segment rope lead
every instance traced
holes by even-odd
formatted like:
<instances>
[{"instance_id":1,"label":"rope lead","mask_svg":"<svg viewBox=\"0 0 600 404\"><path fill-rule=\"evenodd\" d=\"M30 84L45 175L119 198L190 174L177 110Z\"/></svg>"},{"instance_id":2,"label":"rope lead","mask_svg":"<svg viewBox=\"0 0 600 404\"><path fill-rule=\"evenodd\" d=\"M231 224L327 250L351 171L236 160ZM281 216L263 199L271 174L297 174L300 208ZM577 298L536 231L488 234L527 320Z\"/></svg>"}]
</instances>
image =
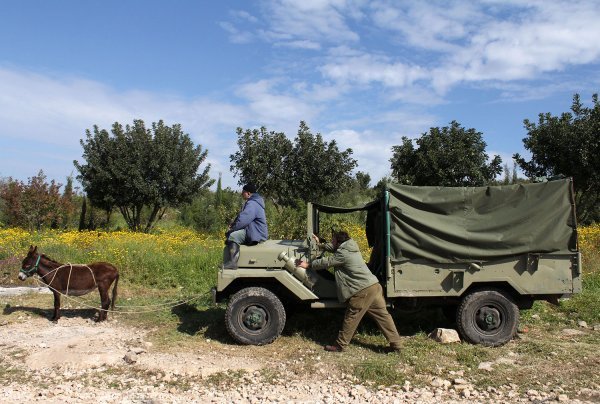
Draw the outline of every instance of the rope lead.
<instances>
[{"instance_id":1,"label":"rope lead","mask_svg":"<svg viewBox=\"0 0 600 404\"><path fill-rule=\"evenodd\" d=\"M100 307L93 306L85 304L78 300L46 284L40 280L39 276L34 278L40 286L48 287L48 288L69 300L87 308L108 312L120 314L139 314L157 312L162 311L182 305L198 299L207 295L211 292L210 291L192 298L185 300L164 303L155 305L139 306L114 306L117 307L159 307L156 309L152 309L136 311L120 311L108 309L104 309Z\"/></svg>"}]
</instances>

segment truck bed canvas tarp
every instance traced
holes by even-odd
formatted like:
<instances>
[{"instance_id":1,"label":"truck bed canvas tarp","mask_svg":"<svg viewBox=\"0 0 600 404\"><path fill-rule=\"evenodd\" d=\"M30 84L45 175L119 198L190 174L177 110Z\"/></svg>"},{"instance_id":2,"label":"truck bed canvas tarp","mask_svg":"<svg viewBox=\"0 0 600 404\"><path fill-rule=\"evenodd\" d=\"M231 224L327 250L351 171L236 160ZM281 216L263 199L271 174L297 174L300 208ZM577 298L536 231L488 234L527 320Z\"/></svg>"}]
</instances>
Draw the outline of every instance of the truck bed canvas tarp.
<instances>
[{"instance_id":1,"label":"truck bed canvas tarp","mask_svg":"<svg viewBox=\"0 0 600 404\"><path fill-rule=\"evenodd\" d=\"M441 263L466 262L483 262L528 253L567 252L576 248L576 236L572 187L570 178L540 183L482 187L419 187L388 184L390 219L390 252L393 262L420 259Z\"/></svg>"}]
</instances>

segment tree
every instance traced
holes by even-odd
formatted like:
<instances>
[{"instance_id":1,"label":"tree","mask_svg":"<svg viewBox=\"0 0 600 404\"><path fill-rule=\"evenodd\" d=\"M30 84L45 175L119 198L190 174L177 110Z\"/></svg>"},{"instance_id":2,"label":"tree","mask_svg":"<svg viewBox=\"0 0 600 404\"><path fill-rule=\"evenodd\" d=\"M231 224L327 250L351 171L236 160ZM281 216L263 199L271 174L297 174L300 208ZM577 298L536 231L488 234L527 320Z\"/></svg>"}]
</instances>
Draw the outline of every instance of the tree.
<instances>
[{"instance_id":1,"label":"tree","mask_svg":"<svg viewBox=\"0 0 600 404\"><path fill-rule=\"evenodd\" d=\"M326 197L342 192L352 184L353 179L350 173L357 165L357 161L351 157L353 152L350 148L340 151L335 140L326 143L320 134L313 135L306 123L301 120L293 151L289 157L286 169L289 174L288 187L292 189L291 196L305 201L324 202Z\"/></svg>"},{"instance_id":2,"label":"tree","mask_svg":"<svg viewBox=\"0 0 600 404\"><path fill-rule=\"evenodd\" d=\"M6 203L2 196L3 191L7 185L6 181L2 178L0 178L0 227L2 227L6 224L8 220Z\"/></svg>"},{"instance_id":3,"label":"tree","mask_svg":"<svg viewBox=\"0 0 600 404\"><path fill-rule=\"evenodd\" d=\"M528 161L517 153L513 157L525 174L532 179L536 177L562 175L573 177L577 208L579 221L585 224L600 220L600 158L600 104L597 93L592 95L593 107L585 107L581 102L579 95L575 93L570 112L563 113L559 116L553 116L549 113L539 113L537 124L525 118L524 125L527 131L527 137L523 139L524 147L531 152L532 158Z\"/></svg>"},{"instance_id":4,"label":"tree","mask_svg":"<svg viewBox=\"0 0 600 404\"><path fill-rule=\"evenodd\" d=\"M73 186L73 176L68 176L62 195L60 198L60 226L66 228L74 224L74 219L76 211L76 205L75 200L76 196L76 192ZM59 224L55 222L55 226L56 228Z\"/></svg>"},{"instance_id":5,"label":"tree","mask_svg":"<svg viewBox=\"0 0 600 404\"><path fill-rule=\"evenodd\" d=\"M284 133L269 132L263 127L259 130L247 130L237 129L239 150L229 157L232 163L231 168L235 175L239 177L238 183L256 182L260 193L272 200L276 206L293 206L299 201L321 201L327 196L343 191L353 180L350 173L356 166L356 160L351 158L352 149L340 151L335 141L325 142L320 134L314 135L302 120L293 144Z\"/></svg>"},{"instance_id":6,"label":"tree","mask_svg":"<svg viewBox=\"0 0 600 404\"><path fill-rule=\"evenodd\" d=\"M368 190L371 179L370 175L361 171L358 171L355 176L355 180L360 190Z\"/></svg>"},{"instance_id":7,"label":"tree","mask_svg":"<svg viewBox=\"0 0 600 404\"><path fill-rule=\"evenodd\" d=\"M516 184L523 181L522 179L520 180L517 173L517 166L515 161L513 159L513 164L512 169L506 162L503 166L503 170L504 174L503 179L500 183L503 185Z\"/></svg>"},{"instance_id":8,"label":"tree","mask_svg":"<svg viewBox=\"0 0 600 404\"><path fill-rule=\"evenodd\" d=\"M61 184L57 183L53 180L48 183L46 176L41 169L37 175L29 178L27 184L20 181L9 178L0 190L0 196L3 200L5 205L7 221L7 225L27 227L32 231L41 229L52 224L56 226L60 225L64 214L60 191Z\"/></svg>"},{"instance_id":9,"label":"tree","mask_svg":"<svg viewBox=\"0 0 600 404\"><path fill-rule=\"evenodd\" d=\"M121 212L131 230L149 232L157 220L161 219L168 207L177 207L190 202L200 191L209 187L215 181L209 178L209 164L199 173L200 167L207 157L207 151L200 146L194 146L188 134L184 134L179 123L169 127L161 121L152 124L151 129L147 129L142 120L134 120L132 126L123 126L117 122L112 125L111 134L95 125L92 132L86 129L86 139L80 141L83 148L83 154L86 164L73 163L79 172L78 178L93 205L109 211L115 207ZM146 224L142 224L143 213Z\"/></svg>"},{"instance_id":10,"label":"tree","mask_svg":"<svg viewBox=\"0 0 600 404\"><path fill-rule=\"evenodd\" d=\"M220 207L223 203L223 197L222 180L222 176L220 172L219 174L215 195L215 207Z\"/></svg>"},{"instance_id":11,"label":"tree","mask_svg":"<svg viewBox=\"0 0 600 404\"><path fill-rule=\"evenodd\" d=\"M290 190L287 182L290 174L286 172L288 164L288 159L293 147L292 143L283 132L268 131L264 126L259 129L243 129L238 127L236 131L238 138L238 151L230 156L232 173L238 178L239 185L251 182L255 184L262 195L272 200L276 205L283 204L290 199Z\"/></svg>"},{"instance_id":12,"label":"tree","mask_svg":"<svg viewBox=\"0 0 600 404\"><path fill-rule=\"evenodd\" d=\"M409 138L402 137L402 145L392 147L393 155L390 160L392 173L392 177L400 183L412 185L451 186L481 186L492 182L498 174L502 173L501 158L497 155L488 163L488 156L485 152L486 143L483 141L481 133L472 128L467 130L456 121L452 121L449 127L433 128L416 140L417 149Z\"/></svg>"},{"instance_id":13,"label":"tree","mask_svg":"<svg viewBox=\"0 0 600 404\"><path fill-rule=\"evenodd\" d=\"M185 226L190 226L201 232L219 233L222 234L227 230L228 225L232 222L239 210L243 200L239 192L235 192L228 187L219 191L219 187L217 185L217 191L214 193L207 189L203 190L191 203L184 206L180 209L179 221Z\"/></svg>"}]
</instances>

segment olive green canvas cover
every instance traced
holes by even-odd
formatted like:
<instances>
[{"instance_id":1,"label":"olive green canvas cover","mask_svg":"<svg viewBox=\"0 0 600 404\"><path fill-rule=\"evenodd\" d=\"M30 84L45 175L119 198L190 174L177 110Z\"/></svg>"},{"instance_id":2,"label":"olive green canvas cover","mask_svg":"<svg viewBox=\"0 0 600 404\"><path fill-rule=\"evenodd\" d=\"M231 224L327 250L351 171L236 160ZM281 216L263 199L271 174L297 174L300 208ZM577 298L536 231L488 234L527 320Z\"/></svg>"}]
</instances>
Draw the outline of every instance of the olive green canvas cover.
<instances>
[{"instance_id":1,"label":"olive green canvas cover","mask_svg":"<svg viewBox=\"0 0 600 404\"><path fill-rule=\"evenodd\" d=\"M539 183L481 187L420 187L388 184L390 220L390 255L393 262L417 259L423 259L437 263L484 262L529 253L567 252L576 250L576 231L575 212L571 178Z\"/></svg>"}]
</instances>

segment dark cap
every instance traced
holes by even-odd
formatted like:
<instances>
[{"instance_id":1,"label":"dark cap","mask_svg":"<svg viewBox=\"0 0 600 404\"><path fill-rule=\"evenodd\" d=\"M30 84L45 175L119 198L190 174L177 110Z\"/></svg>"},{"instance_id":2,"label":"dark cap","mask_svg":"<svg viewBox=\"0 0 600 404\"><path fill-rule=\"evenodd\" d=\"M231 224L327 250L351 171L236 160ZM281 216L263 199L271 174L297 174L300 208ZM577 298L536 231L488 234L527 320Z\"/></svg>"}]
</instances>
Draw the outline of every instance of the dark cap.
<instances>
[{"instance_id":1,"label":"dark cap","mask_svg":"<svg viewBox=\"0 0 600 404\"><path fill-rule=\"evenodd\" d=\"M249 183L245 185L244 186L242 190L243 191L251 193L255 193L256 191L256 187L254 184L250 183Z\"/></svg>"}]
</instances>

